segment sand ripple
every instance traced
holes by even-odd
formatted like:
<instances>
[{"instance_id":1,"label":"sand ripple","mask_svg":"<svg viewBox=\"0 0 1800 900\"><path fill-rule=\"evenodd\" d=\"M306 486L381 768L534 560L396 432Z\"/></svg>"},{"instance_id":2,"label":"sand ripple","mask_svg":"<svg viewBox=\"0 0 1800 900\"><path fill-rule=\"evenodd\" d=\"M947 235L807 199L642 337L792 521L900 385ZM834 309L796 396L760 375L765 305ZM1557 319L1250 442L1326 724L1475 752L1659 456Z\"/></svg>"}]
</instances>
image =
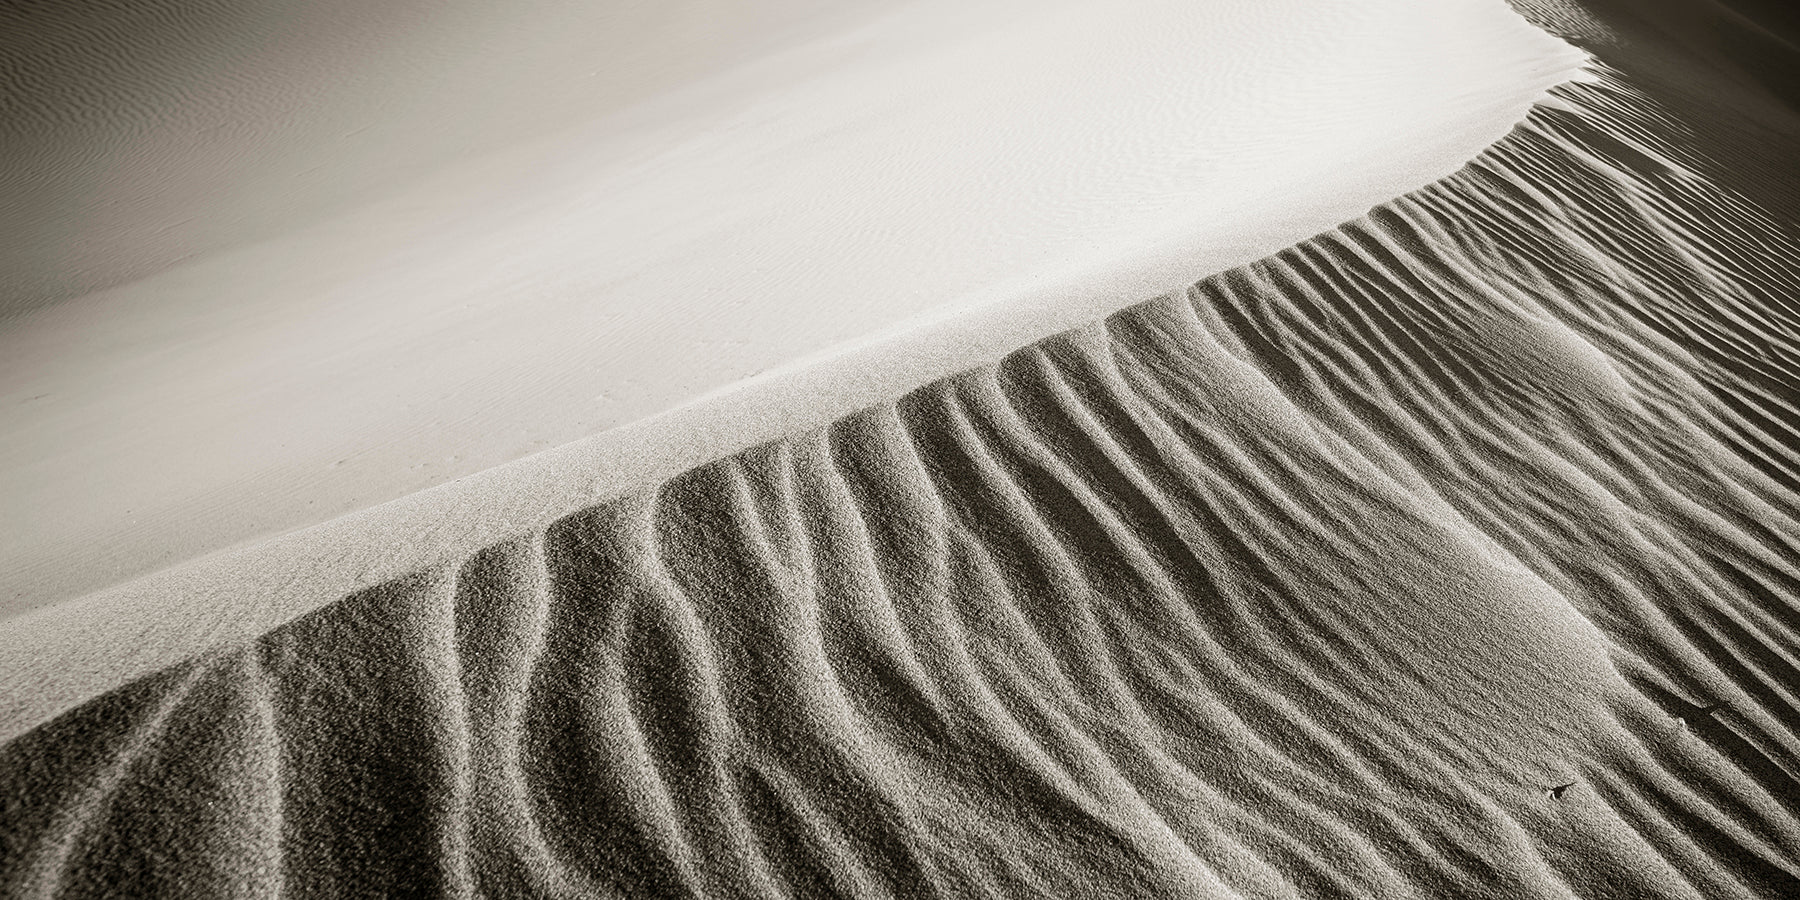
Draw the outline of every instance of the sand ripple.
<instances>
[{"instance_id":1,"label":"sand ripple","mask_svg":"<svg viewBox=\"0 0 1800 900\"><path fill-rule=\"evenodd\" d=\"M0 748L0 884L15 894L630 896L1483 896L1776 897L1800 893L1800 484L1795 250L1746 203L1712 185L1657 139L1651 102L1605 77L1573 86L1461 173L1312 241L807 434L755 449L457 561L347 598L239 648L206 656L108 694Z\"/></svg>"}]
</instances>

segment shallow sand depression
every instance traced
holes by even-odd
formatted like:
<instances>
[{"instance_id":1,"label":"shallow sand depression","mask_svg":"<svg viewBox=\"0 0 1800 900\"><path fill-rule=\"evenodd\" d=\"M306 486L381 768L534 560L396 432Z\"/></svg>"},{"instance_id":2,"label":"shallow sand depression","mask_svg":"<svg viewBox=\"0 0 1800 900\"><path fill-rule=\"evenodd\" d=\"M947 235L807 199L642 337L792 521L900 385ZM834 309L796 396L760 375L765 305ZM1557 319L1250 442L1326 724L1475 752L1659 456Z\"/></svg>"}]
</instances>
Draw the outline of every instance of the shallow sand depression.
<instances>
[{"instance_id":1,"label":"shallow sand depression","mask_svg":"<svg viewBox=\"0 0 1800 900\"><path fill-rule=\"evenodd\" d=\"M917 341L915 322L1009 304L1009 325L974 351L910 372L884 365L870 388L815 414L823 420L1212 272L1255 259L1447 173L1506 131L1546 87L1571 76L1583 57L1494 2L1261 3L913 2L888 10L798 14L779 35L735 40L764 50L721 73L645 76L640 98L600 89L586 108L571 83L626 81L605 14L551 3L519 10L496 47L438 25L390 50L356 44L339 80L248 56L211 83L260 85L275 68L322 98L291 131L308 153L249 154L280 137L279 120L238 139L255 163L214 147L203 154L164 136L127 137L113 154L161 153L139 181L110 186L126 213L95 212L67 247L118 244L117 260L155 254L128 211L149 207L201 249L147 277L7 320L0 330L0 498L6 505L0 601L15 611L104 586L246 539L326 520L650 415L784 364L876 337ZM637 64L715 50L713 32L626 22L671 45ZM289 184L298 179L326 195L359 187L331 217L304 216ZM469 100L405 96L402 87L433 83L433 65ZM385 64L400 85L375 109L353 87L383 82ZM221 221L251 220L261 240L233 246ZM608 61L600 67L578 53L584 28ZM205 180L215 168L234 174L234 188ZM518 132L511 144L480 125Z\"/></svg>"}]
</instances>

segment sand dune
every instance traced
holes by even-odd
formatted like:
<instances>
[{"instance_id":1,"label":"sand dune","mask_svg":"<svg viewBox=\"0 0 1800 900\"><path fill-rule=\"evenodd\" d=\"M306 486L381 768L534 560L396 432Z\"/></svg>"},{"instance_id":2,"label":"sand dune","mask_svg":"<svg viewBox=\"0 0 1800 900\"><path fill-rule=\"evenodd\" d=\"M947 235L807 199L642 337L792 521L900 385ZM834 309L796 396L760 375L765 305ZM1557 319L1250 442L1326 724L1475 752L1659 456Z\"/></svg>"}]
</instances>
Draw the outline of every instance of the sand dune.
<instances>
[{"instance_id":1,"label":"sand dune","mask_svg":"<svg viewBox=\"0 0 1800 900\"><path fill-rule=\"evenodd\" d=\"M1606 69L1555 90L1527 121L1456 174L1301 244L829 424L729 456L457 559L352 595L246 643L223 646L85 703L0 747L0 883L19 895L138 893L726 896L1786 897L1800 890L1800 472L1795 397L1800 245L1750 199L1717 184L1663 106Z\"/></svg>"},{"instance_id":2,"label":"sand dune","mask_svg":"<svg viewBox=\"0 0 1800 900\"><path fill-rule=\"evenodd\" d=\"M76 88L28 80L0 99L86 114L72 122L1 116L0 202L0 295L0 361L0 615L78 596L226 547L334 519L644 418L804 358L985 305L1011 304L1036 332L826 414L814 425L1204 276L1263 257L1451 172L1514 125L1543 90L1576 72L1584 57L1491 0L1390 1L918 0L872 8L843 0L626 2L347 2L192 4L157 1L141 7L144 27L108 56L116 31L82 27L91 4L22 6L100 48L64 63ZM77 36L16 52L33 75ZM1180 256L1133 264L1145 249L1179 244Z\"/></svg>"}]
</instances>

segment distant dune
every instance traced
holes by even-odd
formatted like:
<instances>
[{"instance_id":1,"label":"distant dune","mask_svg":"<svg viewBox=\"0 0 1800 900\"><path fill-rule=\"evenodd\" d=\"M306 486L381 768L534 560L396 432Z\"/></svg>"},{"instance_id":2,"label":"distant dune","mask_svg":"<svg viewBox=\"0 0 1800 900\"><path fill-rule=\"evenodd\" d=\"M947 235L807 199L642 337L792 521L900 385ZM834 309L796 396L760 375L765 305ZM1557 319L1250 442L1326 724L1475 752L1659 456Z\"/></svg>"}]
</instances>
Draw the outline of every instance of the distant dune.
<instances>
[{"instance_id":1,"label":"distant dune","mask_svg":"<svg viewBox=\"0 0 1800 900\"><path fill-rule=\"evenodd\" d=\"M245 641L222 634L195 655L115 688L102 670L162 610L181 611L183 599L130 593L0 622L7 743L0 747L0 886L18 896L654 896L1778 898L1800 896L1800 247L1795 233L1793 115L1751 70L1655 38L1605 9L1522 2L1523 12L1599 56L1588 76L1555 88L1516 128L1453 174L1303 242L815 428L801 429L338 600ZM109 649L74 664L78 640Z\"/></svg>"}]
</instances>

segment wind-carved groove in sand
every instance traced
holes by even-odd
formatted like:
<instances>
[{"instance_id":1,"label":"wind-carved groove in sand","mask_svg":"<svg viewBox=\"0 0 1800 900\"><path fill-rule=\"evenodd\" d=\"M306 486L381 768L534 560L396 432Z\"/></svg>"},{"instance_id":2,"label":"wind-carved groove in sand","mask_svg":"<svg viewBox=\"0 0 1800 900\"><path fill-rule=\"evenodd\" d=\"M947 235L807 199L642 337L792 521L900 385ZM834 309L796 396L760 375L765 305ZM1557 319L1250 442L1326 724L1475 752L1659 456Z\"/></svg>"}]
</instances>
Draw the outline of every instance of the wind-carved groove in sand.
<instances>
[{"instance_id":1,"label":"wind-carved groove in sand","mask_svg":"<svg viewBox=\"0 0 1800 900\"><path fill-rule=\"evenodd\" d=\"M1561 88L1526 123L1459 173L1306 243L811 432L727 458L448 565L345 598L236 651L205 657L102 697L0 748L0 890L23 895L422 892L464 896L1489 896L1778 897L1800 890L1800 450L1799 250L1753 207L1698 176L1649 102L1607 75Z\"/></svg>"}]
</instances>

